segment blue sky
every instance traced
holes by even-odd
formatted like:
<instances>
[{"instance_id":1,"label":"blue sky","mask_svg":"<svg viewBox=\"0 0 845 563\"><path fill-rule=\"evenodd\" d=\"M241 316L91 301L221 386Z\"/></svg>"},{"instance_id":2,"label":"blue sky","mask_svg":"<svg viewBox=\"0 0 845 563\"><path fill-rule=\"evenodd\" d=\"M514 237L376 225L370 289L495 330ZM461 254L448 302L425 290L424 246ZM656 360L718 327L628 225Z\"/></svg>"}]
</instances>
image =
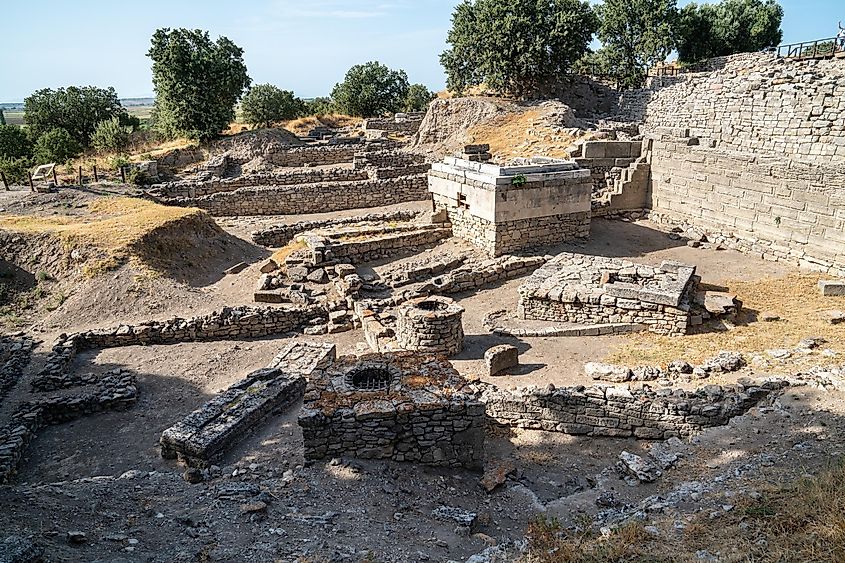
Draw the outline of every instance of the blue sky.
<instances>
[{"instance_id":1,"label":"blue sky","mask_svg":"<svg viewBox=\"0 0 845 563\"><path fill-rule=\"evenodd\" d=\"M0 6L0 102L20 101L38 88L78 85L114 86L121 97L151 97L150 60L145 56L152 33L159 27L188 27L208 30L212 36L226 35L244 49L246 63L254 83L270 82L305 97L326 95L351 65L374 59L407 71L411 82L421 82L438 91L446 84L438 58L443 49L455 0L207 0L203 1L151 0L130 3L117 0L25 0ZM785 9L784 42L790 42L834 36L838 19L845 20L844 0L780 0Z\"/></svg>"}]
</instances>

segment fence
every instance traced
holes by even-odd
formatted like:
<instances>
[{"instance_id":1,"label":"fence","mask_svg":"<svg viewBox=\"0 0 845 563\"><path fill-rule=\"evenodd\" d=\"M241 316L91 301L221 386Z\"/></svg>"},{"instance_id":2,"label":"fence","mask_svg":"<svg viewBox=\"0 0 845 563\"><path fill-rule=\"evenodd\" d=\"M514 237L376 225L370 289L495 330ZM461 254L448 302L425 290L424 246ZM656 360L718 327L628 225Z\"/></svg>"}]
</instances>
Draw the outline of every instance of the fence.
<instances>
[{"instance_id":1,"label":"fence","mask_svg":"<svg viewBox=\"0 0 845 563\"><path fill-rule=\"evenodd\" d=\"M777 55L781 58L797 60L816 59L845 58L845 38L841 37L828 38L791 44L782 45L777 48Z\"/></svg>"}]
</instances>

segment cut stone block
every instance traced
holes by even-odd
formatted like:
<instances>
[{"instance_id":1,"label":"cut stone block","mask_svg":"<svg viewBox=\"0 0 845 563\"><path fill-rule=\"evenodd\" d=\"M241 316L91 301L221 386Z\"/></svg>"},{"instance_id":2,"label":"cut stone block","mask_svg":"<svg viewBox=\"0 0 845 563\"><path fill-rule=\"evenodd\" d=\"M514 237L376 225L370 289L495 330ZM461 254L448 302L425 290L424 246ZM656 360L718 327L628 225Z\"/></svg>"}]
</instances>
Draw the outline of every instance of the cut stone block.
<instances>
[{"instance_id":1,"label":"cut stone block","mask_svg":"<svg viewBox=\"0 0 845 563\"><path fill-rule=\"evenodd\" d=\"M518 350L515 346L509 345L498 345L487 350L484 355L485 364L487 369L487 374L490 376L498 375L503 371L518 365Z\"/></svg>"},{"instance_id":2,"label":"cut stone block","mask_svg":"<svg viewBox=\"0 0 845 563\"><path fill-rule=\"evenodd\" d=\"M822 296L845 296L845 281L835 280L820 280L818 283L819 288Z\"/></svg>"}]
</instances>

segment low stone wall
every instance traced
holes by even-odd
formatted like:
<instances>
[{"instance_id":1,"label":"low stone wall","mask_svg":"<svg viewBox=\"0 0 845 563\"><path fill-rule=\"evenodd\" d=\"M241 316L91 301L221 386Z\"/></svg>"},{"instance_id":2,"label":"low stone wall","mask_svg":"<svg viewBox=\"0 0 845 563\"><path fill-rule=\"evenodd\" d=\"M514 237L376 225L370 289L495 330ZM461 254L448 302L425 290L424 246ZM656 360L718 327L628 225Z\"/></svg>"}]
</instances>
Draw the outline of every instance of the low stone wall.
<instances>
[{"instance_id":1,"label":"low stone wall","mask_svg":"<svg viewBox=\"0 0 845 563\"><path fill-rule=\"evenodd\" d=\"M375 118L365 119L363 123L364 130L372 130L385 131L412 135L418 132L424 114L419 114L409 114L404 117L400 116L391 118Z\"/></svg>"},{"instance_id":2,"label":"low stone wall","mask_svg":"<svg viewBox=\"0 0 845 563\"><path fill-rule=\"evenodd\" d=\"M44 426L65 422L89 414L103 411L127 408L136 402L138 392L135 375L125 370L113 370L99 377L94 385L82 389L81 394L57 394L20 404L8 424L0 429L0 483L6 483L13 475L26 448L31 441Z\"/></svg>"},{"instance_id":3,"label":"low stone wall","mask_svg":"<svg viewBox=\"0 0 845 563\"><path fill-rule=\"evenodd\" d=\"M217 193L234 191L240 188L259 186L275 186L337 182L346 182L366 180L370 179L370 174L367 170L344 168L331 168L327 169L314 169L296 170L279 173L268 173L248 174L232 178L213 178L209 180L183 180L151 185L148 192L157 197L172 198L192 198L206 196Z\"/></svg>"},{"instance_id":4,"label":"low stone wall","mask_svg":"<svg viewBox=\"0 0 845 563\"><path fill-rule=\"evenodd\" d=\"M424 163L422 164L411 164L404 166L371 169L370 173L372 178L377 179L384 179L397 178L410 175L425 174L430 170L431 166L432 165Z\"/></svg>"},{"instance_id":5,"label":"low stone wall","mask_svg":"<svg viewBox=\"0 0 845 563\"><path fill-rule=\"evenodd\" d=\"M326 368L335 358L335 345L303 342L295 342L287 345L267 367L253 372L177 423L163 432L160 440L162 457L170 459L178 458L181 462L193 467L204 467L220 459L230 447L254 429L269 416L280 411L299 400L303 395L306 377L319 367Z\"/></svg>"},{"instance_id":6,"label":"low stone wall","mask_svg":"<svg viewBox=\"0 0 845 563\"><path fill-rule=\"evenodd\" d=\"M70 365L78 351L86 349L224 339L245 339L292 332L308 324L318 324L327 320L327 313L323 307L315 305L300 307L245 307L226 308L206 315L187 319L175 318L163 321L151 321L136 325L121 325L113 328L91 330L78 333L60 335L44 367L32 384L35 390L56 389L71 386L78 377L68 373Z\"/></svg>"},{"instance_id":7,"label":"low stone wall","mask_svg":"<svg viewBox=\"0 0 845 563\"><path fill-rule=\"evenodd\" d=\"M360 223L401 222L412 220L418 216L418 212L412 211L399 210L391 213L375 213L345 218L320 221L302 221L286 225L275 225L263 230L252 232L252 240L257 244L270 247L282 247L292 241L295 235L310 231L329 227L349 225Z\"/></svg>"},{"instance_id":8,"label":"low stone wall","mask_svg":"<svg viewBox=\"0 0 845 563\"><path fill-rule=\"evenodd\" d=\"M483 463L485 417L483 404L462 389L466 383L445 358L408 352L390 354L371 354L359 357L345 356L325 370L317 370L309 380L299 421L303 433L305 458L311 460L347 454L362 458L417 462L432 465L480 469Z\"/></svg>"},{"instance_id":9,"label":"low stone wall","mask_svg":"<svg viewBox=\"0 0 845 563\"><path fill-rule=\"evenodd\" d=\"M0 403L17 383L30 360L32 350L35 344L31 338L22 335L17 337L12 337L0 336L0 372Z\"/></svg>"},{"instance_id":10,"label":"low stone wall","mask_svg":"<svg viewBox=\"0 0 845 563\"><path fill-rule=\"evenodd\" d=\"M690 324L692 299L699 280L695 275L695 267L673 262L664 262L659 269L615 258L567 253L561 253L536 271L519 289L518 315L523 319L590 324L643 324L652 332L668 335L680 335L686 333Z\"/></svg>"},{"instance_id":11,"label":"low stone wall","mask_svg":"<svg viewBox=\"0 0 845 563\"><path fill-rule=\"evenodd\" d=\"M646 388L639 390L604 386L556 388L550 386L543 388L527 388L510 391L492 388L482 393L482 400L486 405L487 416L504 425L578 435L621 437L662 440L674 437L689 437L709 427L725 425L731 418L742 414L782 387L782 383L773 382L757 386L707 386L694 392L663 390L655 392Z\"/></svg>"},{"instance_id":12,"label":"low stone wall","mask_svg":"<svg viewBox=\"0 0 845 563\"><path fill-rule=\"evenodd\" d=\"M425 164L424 156L414 153L405 152L394 150L386 151L374 151L358 153L355 156L353 162L354 168L398 168L411 166Z\"/></svg>"},{"instance_id":13,"label":"low stone wall","mask_svg":"<svg viewBox=\"0 0 845 563\"><path fill-rule=\"evenodd\" d=\"M319 213L349 209L376 207L429 199L426 175L412 175L393 179L286 186L258 187L241 188L232 192L219 193L197 198L175 198L165 202L174 205L201 208L216 216L255 215L277 215Z\"/></svg>"},{"instance_id":14,"label":"low stone wall","mask_svg":"<svg viewBox=\"0 0 845 563\"><path fill-rule=\"evenodd\" d=\"M388 231L383 235L378 235L359 241L329 240L329 248L333 261L339 261L357 263L368 262L418 251L423 248L430 247L452 235L451 230L447 227L439 227L431 224L430 228L422 228L404 232L392 233Z\"/></svg>"}]
</instances>

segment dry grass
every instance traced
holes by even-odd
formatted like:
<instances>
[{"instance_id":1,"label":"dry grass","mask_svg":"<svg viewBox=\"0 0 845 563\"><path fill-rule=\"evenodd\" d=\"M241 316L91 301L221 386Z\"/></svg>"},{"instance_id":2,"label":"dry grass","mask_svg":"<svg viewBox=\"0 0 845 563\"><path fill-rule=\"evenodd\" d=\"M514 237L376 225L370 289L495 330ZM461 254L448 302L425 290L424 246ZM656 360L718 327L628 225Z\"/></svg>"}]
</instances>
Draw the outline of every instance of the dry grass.
<instances>
[{"instance_id":1,"label":"dry grass","mask_svg":"<svg viewBox=\"0 0 845 563\"><path fill-rule=\"evenodd\" d=\"M358 127L362 122L363 119L341 114L330 114L318 116L310 116L288 121L282 123L282 127L300 136L306 135L313 128L322 126L331 128Z\"/></svg>"},{"instance_id":2,"label":"dry grass","mask_svg":"<svg viewBox=\"0 0 845 563\"><path fill-rule=\"evenodd\" d=\"M279 265L280 269L284 271L286 269L285 260L293 253L299 250L306 248L307 244L302 240L293 240L283 247L274 252L270 257L275 263Z\"/></svg>"},{"instance_id":3,"label":"dry grass","mask_svg":"<svg viewBox=\"0 0 845 563\"><path fill-rule=\"evenodd\" d=\"M553 157L569 158L567 150L577 138L568 134L556 132L545 123L542 110L530 109L522 112L504 114L470 129L468 133L473 142L490 143L490 149L496 159L506 159L518 157L528 158L539 155Z\"/></svg>"},{"instance_id":4,"label":"dry grass","mask_svg":"<svg viewBox=\"0 0 845 563\"><path fill-rule=\"evenodd\" d=\"M829 342L829 346L836 350L845 349L845 325L830 325L824 317L825 312L834 309L845 309L845 297L822 297L817 287L818 275L795 274L790 276L752 281L732 281L726 285L745 304L734 329L721 332L704 332L683 337L665 337L646 332L628 336L628 341L609 356L608 361L626 365L665 365L678 357L695 363L724 349L746 353L756 353L775 348L794 348L801 339L811 336L822 336ZM756 321L757 317L762 312L777 314L782 320L773 322ZM818 363L837 362L837 358L818 356Z\"/></svg>"},{"instance_id":5,"label":"dry grass","mask_svg":"<svg viewBox=\"0 0 845 563\"><path fill-rule=\"evenodd\" d=\"M587 532L578 534L564 532L557 522L540 519L531 524L527 532L529 550L522 563L610 563L649 562L698 562L696 551L703 550L720 556L719 560L727 563L754 562L788 563L797 562L832 563L845 561L845 465L839 463L814 476L786 486L779 487L771 486L757 499L744 498L738 500L733 510L713 520L705 510L696 517L680 536L675 536L672 519L655 522L662 533L657 538L646 534L641 523L634 523L621 527L606 538Z\"/></svg>"},{"instance_id":6,"label":"dry grass","mask_svg":"<svg viewBox=\"0 0 845 563\"><path fill-rule=\"evenodd\" d=\"M97 200L88 207L88 213L82 216L63 216L59 215L44 217L12 215L0 218L0 229L30 234L51 234L61 239L66 249L86 248L100 251L101 259L88 265L88 274L94 274L115 268L142 249L144 239L156 231L188 219L208 220L203 211L193 208L168 207L144 200L132 198L117 197Z\"/></svg>"}]
</instances>

